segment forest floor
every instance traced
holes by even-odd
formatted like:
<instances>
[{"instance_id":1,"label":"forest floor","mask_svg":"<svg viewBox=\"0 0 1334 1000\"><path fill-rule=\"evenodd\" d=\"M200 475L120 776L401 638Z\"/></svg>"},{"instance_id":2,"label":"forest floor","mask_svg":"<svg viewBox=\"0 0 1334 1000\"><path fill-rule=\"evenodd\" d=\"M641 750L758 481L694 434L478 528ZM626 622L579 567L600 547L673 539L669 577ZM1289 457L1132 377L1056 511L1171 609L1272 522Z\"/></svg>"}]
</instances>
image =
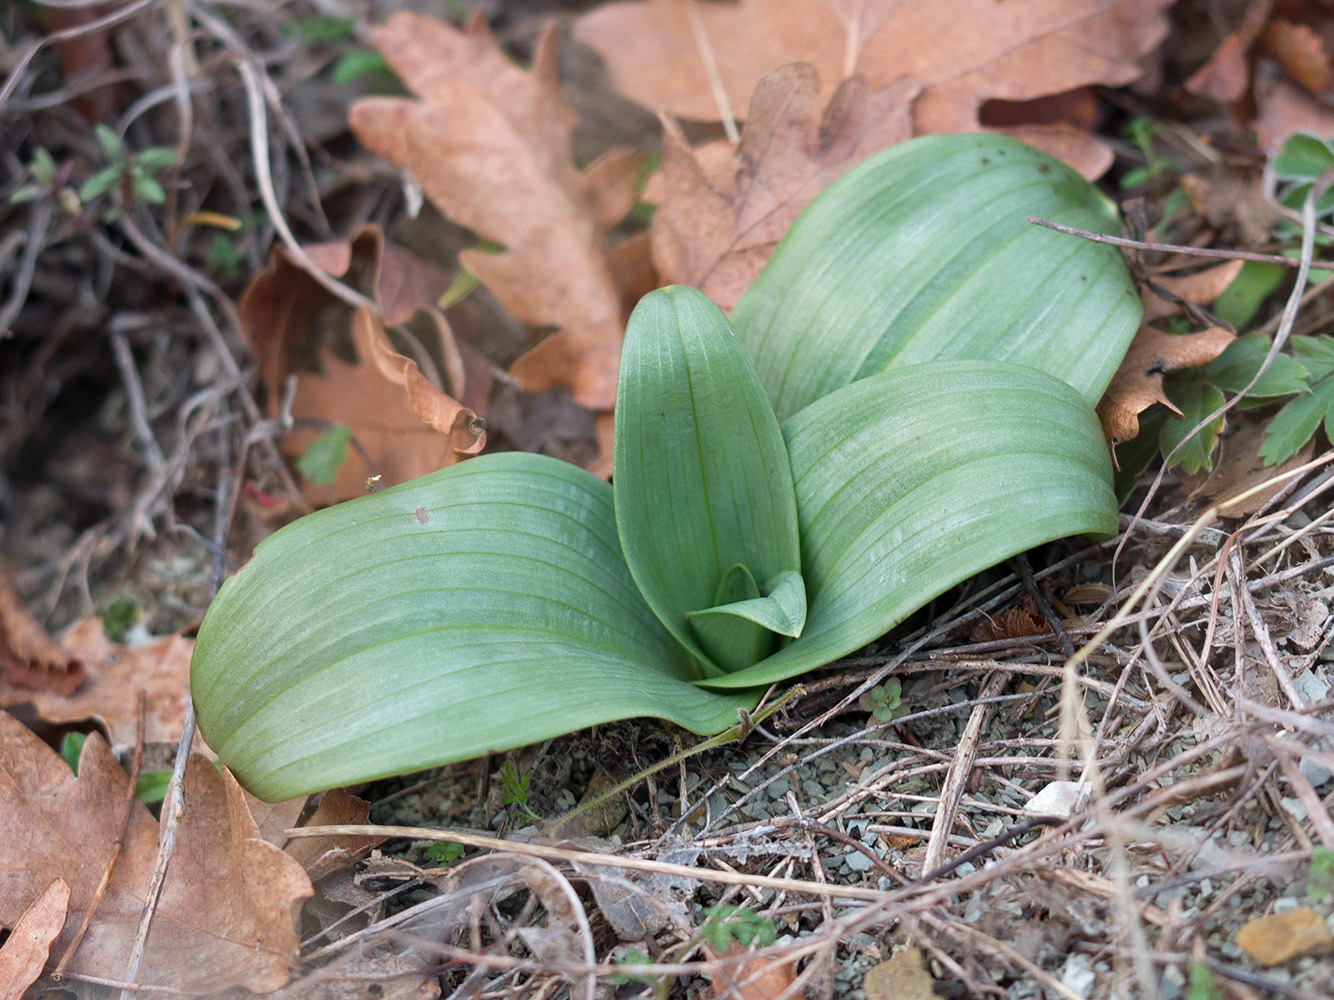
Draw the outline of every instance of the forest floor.
<instances>
[{"instance_id":1,"label":"forest floor","mask_svg":"<svg viewBox=\"0 0 1334 1000\"><path fill-rule=\"evenodd\" d=\"M478 442L458 440L457 414L485 415L489 450L535 450L606 473L610 405L580 405L593 374L560 372L532 392L526 353L564 319L514 320L516 288L478 283L458 263L486 241L491 208L469 209L467 181L419 180L362 147L348 124L354 100L405 91L374 47L373 28L404 6L461 23L464 3L327 0L226 4L195 0L7 5L0 21L0 706L0 916L0 976L0 997L109 996L137 981L158 995L270 994L286 998L491 997L946 998L1324 998L1334 995L1334 591L1329 422L1267 470L1256 457L1276 409L1231 409L1201 447L1214 477L1159 456L1164 368L1199 367L1201 359L1170 356L1125 405L1145 428L1117 538L1057 542L958 587L858 655L809 674L777 711L731 742L692 752L693 736L660 722L624 721L488 758L268 807L210 768L178 772L180 838L159 903L145 904L159 857L159 810L186 721L192 637L219 586L264 537L303 512L446 465ZM1334 20L1319 3L1069 2L1069 9L1125 8L1143 36L1088 78L1032 80L1033 103L994 99L973 80L972 122L1048 135L1123 208L1129 237L1318 260L1332 231L1273 199L1271 156L1294 129L1334 130L1329 94ZM600 36L589 19L600 4L488 0L479 5L499 48L525 67L554 17L563 97L578 115L569 174L615 147L649 155L636 180L661 161L662 128L615 48L655 87L643 28ZM1328 280L1215 262L1180 284L1181 254L1129 249L1131 267L1182 310L1183 333L1222 317L1226 332L1322 345L1334 307ZM449 336L404 347L452 408L443 426L385 414L404 394L347 360L347 304L397 296L448 317ZM616 274L621 297L692 276L647 257L644 214L587 230L628 250ZM323 482L300 461L331 426L350 425L356 448ZM728 143L729 115L675 111L692 145ZM285 830L301 824L434 828L325 836L319 850ZM756 12L750 28L804 15L757 0L694 7ZM917 67L937 112L960 81ZM809 60L837 79L844 51L829 56L811 32ZM1242 505L1224 501L1282 471L1286 477ZM143 806L125 794L121 763L136 775ZM328 350L323 378L309 375L315 345ZM927 131L925 96L904 134Z\"/></svg>"}]
</instances>

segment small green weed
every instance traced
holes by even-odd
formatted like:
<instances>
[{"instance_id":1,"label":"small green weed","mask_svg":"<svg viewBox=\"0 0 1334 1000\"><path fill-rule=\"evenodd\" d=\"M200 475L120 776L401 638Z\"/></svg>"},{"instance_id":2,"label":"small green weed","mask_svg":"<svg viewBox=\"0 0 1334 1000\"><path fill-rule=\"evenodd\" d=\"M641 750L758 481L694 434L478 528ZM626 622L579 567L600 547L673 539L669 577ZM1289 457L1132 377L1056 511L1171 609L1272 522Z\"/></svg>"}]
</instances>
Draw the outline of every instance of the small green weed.
<instances>
[{"instance_id":1,"label":"small green weed","mask_svg":"<svg viewBox=\"0 0 1334 1000\"><path fill-rule=\"evenodd\" d=\"M706 921L700 928L700 933L717 954L721 954L734 942L743 947L748 947L753 943L766 947L775 943L778 934L771 921L746 908L728 904L716 904L705 911Z\"/></svg>"},{"instance_id":2,"label":"small green weed","mask_svg":"<svg viewBox=\"0 0 1334 1000\"><path fill-rule=\"evenodd\" d=\"M1307 896L1310 901L1315 902L1334 892L1334 850L1320 846L1312 848L1312 854L1309 867L1307 889Z\"/></svg>"},{"instance_id":3,"label":"small green weed","mask_svg":"<svg viewBox=\"0 0 1334 1000\"><path fill-rule=\"evenodd\" d=\"M114 597L100 610L104 635L111 641L118 644L123 644L129 631L140 618L140 610L132 599L122 594Z\"/></svg>"},{"instance_id":4,"label":"small green weed","mask_svg":"<svg viewBox=\"0 0 1334 1000\"><path fill-rule=\"evenodd\" d=\"M878 722L886 723L908 714L908 709L901 704L901 681L897 678L888 678L883 685L878 685L861 695L859 702L860 707L874 716Z\"/></svg>"},{"instance_id":5,"label":"small green weed","mask_svg":"<svg viewBox=\"0 0 1334 1000\"><path fill-rule=\"evenodd\" d=\"M1222 992L1208 968L1202 961L1192 961L1189 967L1185 1000L1223 1000Z\"/></svg>"},{"instance_id":6,"label":"small green weed","mask_svg":"<svg viewBox=\"0 0 1334 1000\"><path fill-rule=\"evenodd\" d=\"M446 867L463 855L465 848L461 844L445 841L441 841L432 844L426 851L428 857L441 867Z\"/></svg>"},{"instance_id":7,"label":"small green weed","mask_svg":"<svg viewBox=\"0 0 1334 1000\"><path fill-rule=\"evenodd\" d=\"M506 760L498 773L502 788L502 801L507 805L512 805L522 817L532 822L542 822L528 804L530 776L519 773L512 760Z\"/></svg>"}]
</instances>

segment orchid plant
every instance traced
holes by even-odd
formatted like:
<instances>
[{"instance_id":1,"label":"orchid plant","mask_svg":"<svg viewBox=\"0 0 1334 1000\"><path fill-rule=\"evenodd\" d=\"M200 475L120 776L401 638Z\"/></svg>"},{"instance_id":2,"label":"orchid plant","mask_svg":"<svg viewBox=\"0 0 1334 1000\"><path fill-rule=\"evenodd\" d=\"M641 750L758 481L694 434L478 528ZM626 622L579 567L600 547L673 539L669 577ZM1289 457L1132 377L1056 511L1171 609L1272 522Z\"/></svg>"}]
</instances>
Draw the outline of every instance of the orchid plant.
<instances>
[{"instance_id":1,"label":"orchid plant","mask_svg":"<svg viewBox=\"0 0 1334 1000\"><path fill-rule=\"evenodd\" d=\"M1014 554L1065 535L1110 535L1118 522L1108 453L1093 407L1138 327L1139 299L1116 251L1028 225L1026 215L1108 232L1118 225L1112 204L1060 162L1006 137L968 135L919 138L875 156L812 201L728 319L697 290L672 286L646 295L628 320L617 389L612 484L549 457L519 453L490 454L300 519L261 543L250 563L226 582L200 628L192 669L193 696L206 741L254 793L271 800L504 750L619 718L654 715L701 734L723 731L770 686L852 653L958 582Z\"/></svg>"}]
</instances>

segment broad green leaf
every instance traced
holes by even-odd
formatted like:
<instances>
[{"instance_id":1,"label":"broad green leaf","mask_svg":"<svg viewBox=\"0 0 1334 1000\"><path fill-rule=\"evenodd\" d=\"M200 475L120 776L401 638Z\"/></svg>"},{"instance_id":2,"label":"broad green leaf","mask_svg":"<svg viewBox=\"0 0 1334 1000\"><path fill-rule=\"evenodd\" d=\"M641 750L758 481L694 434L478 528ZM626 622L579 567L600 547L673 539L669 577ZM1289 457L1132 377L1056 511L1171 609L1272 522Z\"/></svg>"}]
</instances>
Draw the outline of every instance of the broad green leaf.
<instances>
[{"instance_id":1,"label":"broad green leaf","mask_svg":"<svg viewBox=\"0 0 1334 1000\"><path fill-rule=\"evenodd\" d=\"M909 140L871 158L817 196L792 226L759 277L734 308L731 321L781 421L848 382L899 366L940 358L996 359L1029 365L1069 382L1093 404L1108 384L1138 325L1142 306L1118 250L1031 225L1026 216L1040 216L1085 229L1114 233L1120 228L1113 204L1065 164L1002 135L937 135Z\"/></svg>"},{"instance_id":2,"label":"broad green leaf","mask_svg":"<svg viewBox=\"0 0 1334 1000\"><path fill-rule=\"evenodd\" d=\"M1111 489L1111 467L1104 437L1091 405L1069 385L1038 370L1001 362L937 361L867 377L827 396L783 423L797 492L808 615L802 636L752 668L699 682L715 689L779 681L842 657L884 633L937 595L978 572L1037 545L1072 534L1112 535L1117 527L1117 505Z\"/></svg>"},{"instance_id":3,"label":"broad green leaf","mask_svg":"<svg viewBox=\"0 0 1334 1000\"><path fill-rule=\"evenodd\" d=\"M1274 465L1285 461L1302 448L1324 421L1327 435L1334 439L1334 377L1327 376L1312 385L1310 391L1296 397L1281 408L1269 421L1265 438L1258 454L1266 465Z\"/></svg>"},{"instance_id":4,"label":"broad green leaf","mask_svg":"<svg viewBox=\"0 0 1334 1000\"><path fill-rule=\"evenodd\" d=\"M763 596L738 600L688 614L692 619L700 616L726 614L750 620L780 635L791 637L799 636L803 629L807 610L804 583L799 573L789 571L780 574L767 588Z\"/></svg>"},{"instance_id":5,"label":"broad green leaf","mask_svg":"<svg viewBox=\"0 0 1334 1000\"><path fill-rule=\"evenodd\" d=\"M1298 132L1288 137L1273 164L1274 171L1280 176L1290 178L1316 178L1334 164L1334 150L1324 141L1310 134Z\"/></svg>"},{"instance_id":6,"label":"broad green leaf","mask_svg":"<svg viewBox=\"0 0 1334 1000\"><path fill-rule=\"evenodd\" d=\"M1231 324L1237 329L1243 329L1250 324L1264 300L1282 281L1289 269L1276 264L1254 261L1246 261L1237 276L1228 286L1214 303L1213 312L1220 319Z\"/></svg>"},{"instance_id":7,"label":"broad green leaf","mask_svg":"<svg viewBox=\"0 0 1334 1000\"><path fill-rule=\"evenodd\" d=\"M686 616L702 647L729 672L753 665L778 647L778 636L793 637L801 635L806 615L805 585L799 573L789 571L780 574L764 595L737 600L690 613Z\"/></svg>"},{"instance_id":8,"label":"broad green leaf","mask_svg":"<svg viewBox=\"0 0 1334 1000\"><path fill-rule=\"evenodd\" d=\"M1182 375L1170 372L1164 383L1165 392L1182 413L1182 417L1165 420L1160 433L1159 443L1162 453L1168 457L1172 467L1180 467L1190 474L1210 469L1212 450L1223 425L1223 416L1218 416L1196 433L1191 433L1208 415L1215 412L1224 405L1225 397L1215 386L1200 378L1196 372Z\"/></svg>"},{"instance_id":9,"label":"broad green leaf","mask_svg":"<svg viewBox=\"0 0 1334 1000\"><path fill-rule=\"evenodd\" d=\"M1249 334L1235 339L1216 359L1199 368L1199 374L1223 391L1239 393L1251 382L1268 353L1270 344L1268 339L1259 334ZM1301 392L1305 389L1308 372L1301 362L1290 356L1281 354L1276 356L1259 380L1247 393L1247 398L1279 397Z\"/></svg>"},{"instance_id":10,"label":"broad green leaf","mask_svg":"<svg viewBox=\"0 0 1334 1000\"><path fill-rule=\"evenodd\" d=\"M613 469L617 522L627 562L638 586L663 624L715 674L725 667L702 649L685 616L712 607L724 575L739 563L758 581L772 581L782 573L801 571L796 508L786 447L769 402L721 312L700 291L673 286L650 293L636 306L627 326L618 385Z\"/></svg>"},{"instance_id":11,"label":"broad green leaf","mask_svg":"<svg viewBox=\"0 0 1334 1000\"><path fill-rule=\"evenodd\" d=\"M1326 336L1292 336L1291 341L1298 358L1308 370L1312 379L1322 378L1334 372L1334 337Z\"/></svg>"},{"instance_id":12,"label":"broad green leaf","mask_svg":"<svg viewBox=\"0 0 1334 1000\"><path fill-rule=\"evenodd\" d=\"M653 616L636 589L617 543L611 487L574 466L532 454L488 455L300 519L260 544L252 561L225 583L201 627L192 664L192 690L204 738L247 787L268 801L440 764L526 744L613 719L647 715L665 718L696 732L717 732L736 720L736 707L754 705L752 692L723 697L692 686L695 666Z\"/></svg>"}]
</instances>

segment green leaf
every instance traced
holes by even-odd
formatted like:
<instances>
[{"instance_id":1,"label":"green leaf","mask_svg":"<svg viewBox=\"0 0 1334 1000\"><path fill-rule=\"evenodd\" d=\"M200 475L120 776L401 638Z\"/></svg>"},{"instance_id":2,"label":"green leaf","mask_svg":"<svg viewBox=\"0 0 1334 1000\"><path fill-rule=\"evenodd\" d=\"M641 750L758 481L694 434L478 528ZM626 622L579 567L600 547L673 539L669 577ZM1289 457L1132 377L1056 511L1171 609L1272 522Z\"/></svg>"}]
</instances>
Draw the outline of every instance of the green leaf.
<instances>
[{"instance_id":1,"label":"green leaf","mask_svg":"<svg viewBox=\"0 0 1334 1000\"><path fill-rule=\"evenodd\" d=\"M66 732L62 738L60 752L62 757L73 773L77 776L80 755L88 734L80 732Z\"/></svg>"},{"instance_id":2,"label":"green leaf","mask_svg":"<svg viewBox=\"0 0 1334 1000\"><path fill-rule=\"evenodd\" d=\"M51 153L44 147L37 147L29 166L32 177L37 184L48 188L54 181L57 173L57 165Z\"/></svg>"},{"instance_id":3,"label":"green leaf","mask_svg":"<svg viewBox=\"0 0 1334 1000\"><path fill-rule=\"evenodd\" d=\"M132 189L136 196L144 202L151 204L161 204L165 202L166 194L161 184L154 178L144 175L132 175L131 184Z\"/></svg>"},{"instance_id":4,"label":"green leaf","mask_svg":"<svg viewBox=\"0 0 1334 1000\"><path fill-rule=\"evenodd\" d=\"M332 428L310 441L297 461L298 472L309 482L328 485L336 482L338 470L348 458L348 448L352 435L351 427L344 424L335 424Z\"/></svg>"},{"instance_id":5,"label":"green leaf","mask_svg":"<svg viewBox=\"0 0 1334 1000\"><path fill-rule=\"evenodd\" d=\"M768 684L836 660L883 634L931 599L978 572L1037 545L1072 534L1112 535L1118 526L1106 441L1090 404L1068 384L1036 370L1002 362L937 361L867 377L825 397L784 423L798 503L808 613L803 635L752 668L699 682L713 689Z\"/></svg>"},{"instance_id":6,"label":"green leaf","mask_svg":"<svg viewBox=\"0 0 1334 1000\"><path fill-rule=\"evenodd\" d=\"M1265 438L1259 450L1259 455L1266 466L1279 464L1290 458L1302 448L1324 421L1327 434L1334 439L1334 378L1327 377L1312 386L1310 391L1290 401L1270 419Z\"/></svg>"},{"instance_id":7,"label":"green leaf","mask_svg":"<svg viewBox=\"0 0 1334 1000\"><path fill-rule=\"evenodd\" d=\"M1120 228L1114 206L1090 184L1059 161L1007 137L985 135L937 135L909 140L871 158L817 196L791 227L763 271L732 312L731 323L782 421L842 385L893 367L939 358L991 358L1029 365L1069 382L1092 403L1100 397L1133 336L1143 310L1118 250L1031 225L1025 216L1041 216L1081 228L1114 233Z\"/></svg>"},{"instance_id":8,"label":"green leaf","mask_svg":"<svg viewBox=\"0 0 1334 1000\"><path fill-rule=\"evenodd\" d=\"M104 124L98 123L94 128L94 136L107 160L114 165L119 165L123 159L123 154L119 138L113 130Z\"/></svg>"},{"instance_id":9,"label":"green leaf","mask_svg":"<svg viewBox=\"0 0 1334 1000\"><path fill-rule=\"evenodd\" d=\"M1298 132L1288 137L1273 164L1273 169L1278 175L1289 178L1316 178L1334 164L1334 150L1324 141L1310 134Z\"/></svg>"},{"instance_id":10,"label":"green leaf","mask_svg":"<svg viewBox=\"0 0 1334 1000\"><path fill-rule=\"evenodd\" d=\"M702 647L718 663L729 671L751 666L776 648L778 636L793 637L800 635L806 617L805 586L799 573L789 571L780 574L767 589L767 595L748 596L723 602L711 608L688 613L687 618ZM746 567L738 565L724 579L725 586L740 570L754 584Z\"/></svg>"},{"instance_id":11,"label":"green leaf","mask_svg":"<svg viewBox=\"0 0 1334 1000\"><path fill-rule=\"evenodd\" d=\"M172 772L167 770L147 772L140 774L136 783L136 795L146 806L163 801L170 782Z\"/></svg>"},{"instance_id":12,"label":"green leaf","mask_svg":"<svg viewBox=\"0 0 1334 1000\"><path fill-rule=\"evenodd\" d=\"M333 67L331 77L334 83L341 84L351 83L361 77L373 74L387 74L391 72L385 59L378 52L368 51L353 51L342 56Z\"/></svg>"},{"instance_id":13,"label":"green leaf","mask_svg":"<svg viewBox=\"0 0 1334 1000\"><path fill-rule=\"evenodd\" d=\"M87 179L81 187L79 193L81 200L88 201L106 194L118 185L122 174L120 168L114 166L100 170Z\"/></svg>"},{"instance_id":14,"label":"green leaf","mask_svg":"<svg viewBox=\"0 0 1334 1000\"><path fill-rule=\"evenodd\" d=\"M1307 369L1312 379L1319 379L1334 373L1334 338L1327 336L1299 336L1291 337L1291 342L1298 357Z\"/></svg>"},{"instance_id":15,"label":"green leaf","mask_svg":"<svg viewBox=\"0 0 1334 1000\"><path fill-rule=\"evenodd\" d=\"M1173 467L1182 467L1186 472L1193 473L1209 469L1211 464L1211 453L1223 424L1222 416L1217 417L1196 433L1191 433L1203 419L1224 405L1225 397L1216 387L1192 373L1180 376L1170 372L1164 381L1164 390L1183 415L1180 419L1168 419L1161 428L1159 442L1161 451Z\"/></svg>"},{"instance_id":16,"label":"green leaf","mask_svg":"<svg viewBox=\"0 0 1334 1000\"><path fill-rule=\"evenodd\" d=\"M167 168L176 162L177 156L177 151L174 147L166 146L159 146L146 148L135 155L134 160L135 169L151 174Z\"/></svg>"},{"instance_id":17,"label":"green leaf","mask_svg":"<svg viewBox=\"0 0 1334 1000\"><path fill-rule=\"evenodd\" d=\"M1281 283L1289 269L1276 264L1253 261L1247 261L1233 280L1214 303L1213 311L1218 318L1233 325L1237 329L1243 329L1251 323L1261 305L1272 291Z\"/></svg>"},{"instance_id":18,"label":"green leaf","mask_svg":"<svg viewBox=\"0 0 1334 1000\"><path fill-rule=\"evenodd\" d=\"M739 563L757 580L770 581L801 568L795 497L784 439L764 393L721 312L701 292L681 286L652 291L636 306L627 326L618 385L613 467L617 522L627 563L643 595L663 623L714 674L728 669L700 645L685 616L714 606L720 583Z\"/></svg>"},{"instance_id":19,"label":"green leaf","mask_svg":"<svg viewBox=\"0 0 1334 1000\"><path fill-rule=\"evenodd\" d=\"M695 732L718 732L736 720L736 708L754 706L757 692L720 696L691 685L696 668L641 599L619 549L610 486L578 468L537 455L506 453L475 458L403 485L332 507L294 522L259 545L251 562L225 583L199 630L191 671L192 692L204 738L249 789L269 801L508 749L615 719L644 715L667 719Z\"/></svg>"},{"instance_id":20,"label":"green leaf","mask_svg":"<svg viewBox=\"0 0 1334 1000\"><path fill-rule=\"evenodd\" d=\"M1225 392L1241 393L1254 377L1269 352L1270 342L1260 334L1249 334L1235 340L1215 359L1199 369L1199 374ZM1276 356L1254 387L1247 394L1247 398L1279 397L1305 391L1308 372L1301 362L1289 356L1280 354Z\"/></svg>"}]
</instances>

